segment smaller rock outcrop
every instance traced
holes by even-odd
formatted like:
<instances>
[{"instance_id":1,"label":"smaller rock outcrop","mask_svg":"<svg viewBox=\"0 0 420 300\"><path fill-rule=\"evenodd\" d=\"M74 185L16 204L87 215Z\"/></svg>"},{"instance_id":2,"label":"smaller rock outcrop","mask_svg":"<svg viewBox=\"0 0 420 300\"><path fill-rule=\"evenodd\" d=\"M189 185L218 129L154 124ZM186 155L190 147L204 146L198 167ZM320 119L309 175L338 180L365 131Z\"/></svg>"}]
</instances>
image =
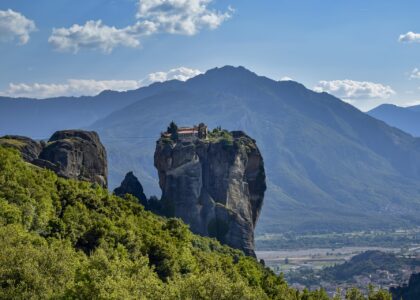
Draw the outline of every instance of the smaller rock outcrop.
<instances>
[{"instance_id":1,"label":"smaller rock outcrop","mask_svg":"<svg viewBox=\"0 0 420 300\"><path fill-rule=\"evenodd\" d=\"M134 172L128 172L125 177L120 186L115 189L114 192L115 195L122 197L126 194L130 194L138 199L141 204L145 207L147 207L147 201L148 201L146 196L144 193L143 188L137 177L132 173Z\"/></svg>"},{"instance_id":2,"label":"smaller rock outcrop","mask_svg":"<svg viewBox=\"0 0 420 300\"><path fill-rule=\"evenodd\" d=\"M46 144L44 141L39 142L26 137L16 136L5 136L0 139L0 145L12 147L20 151L23 157L26 161L43 168L50 169L62 177L86 181L99 184L104 187L107 187L107 161L105 148L100 141L98 134L94 132L78 130L65 130L55 132Z\"/></svg>"},{"instance_id":3,"label":"smaller rock outcrop","mask_svg":"<svg viewBox=\"0 0 420 300\"><path fill-rule=\"evenodd\" d=\"M39 159L52 163L55 167L51 167L59 176L98 183L103 187L107 187L107 164L106 151L99 138L97 132L76 130L65 130L54 133L40 154ZM39 164L42 162L36 162Z\"/></svg>"},{"instance_id":4,"label":"smaller rock outcrop","mask_svg":"<svg viewBox=\"0 0 420 300\"><path fill-rule=\"evenodd\" d=\"M41 143L37 141L31 139L27 137L14 135L6 135L0 139L0 145L14 148L20 151L24 160L30 162L38 158L38 157L41 152L43 147Z\"/></svg>"}]
</instances>

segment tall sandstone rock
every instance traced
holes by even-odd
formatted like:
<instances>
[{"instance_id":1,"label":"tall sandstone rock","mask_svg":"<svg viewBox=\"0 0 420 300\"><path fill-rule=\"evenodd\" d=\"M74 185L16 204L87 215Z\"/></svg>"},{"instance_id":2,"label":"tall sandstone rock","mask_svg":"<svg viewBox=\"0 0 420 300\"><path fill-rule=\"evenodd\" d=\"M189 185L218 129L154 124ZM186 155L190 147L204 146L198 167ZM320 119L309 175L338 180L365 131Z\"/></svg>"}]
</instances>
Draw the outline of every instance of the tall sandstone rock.
<instances>
[{"instance_id":1,"label":"tall sandstone rock","mask_svg":"<svg viewBox=\"0 0 420 300\"><path fill-rule=\"evenodd\" d=\"M205 236L215 237L221 242L235 248L243 250L247 255L255 256L254 249L254 229L260 213L266 188L263 158L254 140L241 131L236 131L217 137L211 136L207 139L181 139L175 142L164 135L157 143L154 159L154 163L159 175L159 183L162 190L162 205L164 213L169 216L179 217L188 224L193 232Z\"/></svg>"},{"instance_id":2,"label":"tall sandstone rock","mask_svg":"<svg viewBox=\"0 0 420 300\"><path fill-rule=\"evenodd\" d=\"M107 163L106 151L99 138L96 132L77 130L56 131L47 142L38 142L26 137L16 136L7 136L0 138L0 145L7 146L15 148L21 152L24 159L29 162L40 167L50 169L62 177L97 183L103 187L107 187L107 174L108 170Z\"/></svg>"}]
</instances>

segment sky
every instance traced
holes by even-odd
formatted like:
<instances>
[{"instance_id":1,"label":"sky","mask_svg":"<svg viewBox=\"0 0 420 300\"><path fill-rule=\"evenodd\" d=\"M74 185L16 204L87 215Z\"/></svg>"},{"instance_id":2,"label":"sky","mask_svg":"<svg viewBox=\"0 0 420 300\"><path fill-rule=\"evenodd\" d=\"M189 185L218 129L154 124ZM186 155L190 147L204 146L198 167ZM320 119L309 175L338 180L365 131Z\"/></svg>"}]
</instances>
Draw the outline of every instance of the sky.
<instances>
[{"instance_id":1,"label":"sky","mask_svg":"<svg viewBox=\"0 0 420 300\"><path fill-rule=\"evenodd\" d=\"M154 82L175 79L185 80L209 69L226 65L243 66L259 74L278 80L295 80L316 91L326 91L365 111L383 103L391 103L402 106L420 104L420 1L333 0L160 0L0 0L0 96L45 98L63 95L94 95L105 89L121 90L134 89Z\"/></svg>"}]
</instances>

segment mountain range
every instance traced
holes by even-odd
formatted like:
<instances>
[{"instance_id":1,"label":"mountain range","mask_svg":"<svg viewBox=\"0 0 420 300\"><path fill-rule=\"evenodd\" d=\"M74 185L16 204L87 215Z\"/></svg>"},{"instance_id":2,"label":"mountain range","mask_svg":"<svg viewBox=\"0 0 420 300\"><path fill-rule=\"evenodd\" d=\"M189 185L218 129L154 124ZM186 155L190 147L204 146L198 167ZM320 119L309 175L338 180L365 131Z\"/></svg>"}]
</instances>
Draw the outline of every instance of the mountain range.
<instances>
[{"instance_id":1,"label":"mountain range","mask_svg":"<svg viewBox=\"0 0 420 300\"><path fill-rule=\"evenodd\" d=\"M127 171L134 171L144 186L146 194L160 196L157 173L153 165L153 157L156 141L172 119L181 126L204 122L211 128L219 126L231 130L243 130L255 139L265 160L268 188L256 233L279 233L287 231L342 231L381 228L407 227L420 224L420 216L416 212L420 207L420 140L364 113L328 93L317 93L294 81L275 81L256 74L242 67L227 66L210 70L185 82L170 81L123 93L107 91L93 97L48 99L44 100L22 99L0 99L0 134L21 134L36 137L43 137L58 129L73 128L87 128L98 132L107 149L109 162L109 184L111 188L117 186Z\"/></svg>"},{"instance_id":2,"label":"mountain range","mask_svg":"<svg viewBox=\"0 0 420 300\"><path fill-rule=\"evenodd\" d=\"M388 124L395 127L400 129L414 136L419 137L420 135L420 105L410 106L406 107L402 107L391 104L383 104L369 111L368 114L378 119L382 120Z\"/></svg>"}]
</instances>

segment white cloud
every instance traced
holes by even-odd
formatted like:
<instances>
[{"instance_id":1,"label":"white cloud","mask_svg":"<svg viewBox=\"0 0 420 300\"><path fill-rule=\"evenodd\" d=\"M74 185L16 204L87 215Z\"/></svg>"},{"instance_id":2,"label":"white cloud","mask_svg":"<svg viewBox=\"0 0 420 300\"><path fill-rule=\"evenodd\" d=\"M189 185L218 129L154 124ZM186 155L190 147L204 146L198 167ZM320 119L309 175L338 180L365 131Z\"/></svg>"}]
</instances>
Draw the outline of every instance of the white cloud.
<instances>
[{"instance_id":1,"label":"white cloud","mask_svg":"<svg viewBox=\"0 0 420 300\"><path fill-rule=\"evenodd\" d=\"M379 83L368 82L364 81L342 80L334 80L332 81L320 81L314 90L318 92L327 92L336 96L348 102L353 103L358 100L381 99L386 99L397 93L389 86L383 85Z\"/></svg>"},{"instance_id":2,"label":"white cloud","mask_svg":"<svg viewBox=\"0 0 420 300\"><path fill-rule=\"evenodd\" d=\"M117 46L122 46L135 48L140 46L142 37L153 34L163 33L191 35L197 34L201 29L205 28L214 29L220 26L223 22L231 17L233 11L230 7L227 12L221 12L208 8L214 0L139 0L136 18L139 20L133 25L122 28L118 28L103 24L101 20L95 21L91 20L82 25L75 24L68 28L54 28L52 34L48 41L59 51L76 53L81 49L98 49L105 53L111 53Z\"/></svg>"},{"instance_id":3,"label":"white cloud","mask_svg":"<svg viewBox=\"0 0 420 300\"><path fill-rule=\"evenodd\" d=\"M167 72L157 72L149 74L145 80L143 82L145 85L149 83L157 82L161 82L174 79L182 81L185 81L202 73L202 72L196 69L191 69L183 67L179 67L181 68L172 69Z\"/></svg>"},{"instance_id":4,"label":"white cloud","mask_svg":"<svg viewBox=\"0 0 420 300\"><path fill-rule=\"evenodd\" d=\"M231 7L225 12L220 12L209 8L209 4L214 0L139 0L137 18L141 20L150 21L158 27L160 32L178 34L193 35L197 33L203 28L214 29L218 27L225 21L231 17L233 10Z\"/></svg>"},{"instance_id":5,"label":"white cloud","mask_svg":"<svg viewBox=\"0 0 420 300\"><path fill-rule=\"evenodd\" d=\"M410 75L410 79L420 79L420 69L416 68L414 68Z\"/></svg>"},{"instance_id":6,"label":"white cloud","mask_svg":"<svg viewBox=\"0 0 420 300\"><path fill-rule=\"evenodd\" d=\"M30 33L36 30L35 24L32 20L28 19L20 13L9 9L5 11L0 10L0 41L4 42L8 42L12 41L17 40L19 44L23 45L27 43L30 37Z\"/></svg>"},{"instance_id":7,"label":"white cloud","mask_svg":"<svg viewBox=\"0 0 420 300\"><path fill-rule=\"evenodd\" d=\"M293 78L287 76L283 76L285 77L280 78L280 81L293 81Z\"/></svg>"},{"instance_id":8,"label":"white cloud","mask_svg":"<svg viewBox=\"0 0 420 300\"><path fill-rule=\"evenodd\" d=\"M45 98L63 96L95 95L104 90L115 90L120 91L139 88L139 82L134 80L110 80L102 81L92 80L70 79L66 83L52 84L32 83L34 84L18 83L10 83L8 89L5 93L1 93L5 96L18 97Z\"/></svg>"},{"instance_id":9,"label":"white cloud","mask_svg":"<svg viewBox=\"0 0 420 300\"><path fill-rule=\"evenodd\" d=\"M405 34L401 34L399 37L399 41L402 42L406 42L411 43L416 42L420 42L420 33L408 32Z\"/></svg>"},{"instance_id":10,"label":"white cloud","mask_svg":"<svg viewBox=\"0 0 420 300\"><path fill-rule=\"evenodd\" d=\"M413 100L415 101L411 101L405 102L401 104L399 105L403 107L415 106L420 105L420 100Z\"/></svg>"},{"instance_id":11,"label":"white cloud","mask_svg":"<svg viewBox=\"0 0 420 300\"><path fill-rule=\"evenodd\" d=\"M179 67L181 68L172 69L167 72L158 72L150 74L144 79L140 80L97 80L71 79L63 83L52 84L32 83L10 83L8 89L4 92L0 94L2 96L15 97L46 98L64 96L91 96L96 95L105 90L123 91L136 89L150 84L157 81L164 81L174 79L184 81L201 73L201 72L195 69L191 69L184 67Z\"/></svg>"},{"instance_id":12,"label":"white cloud","mask_svg":"<svg viewBox=\"0 0 420 300\"><path fill-rule=\"evenodd\" d=\"M154 32L156 29L152 23L148 22L138 22L134 25L119 29L115 27L111 27L103 24L101 20L97 21L89 21L82 25L75 24L69 28L54 28L52 34L49 38L49 42L59 51L76 53L81 49L99 49L106 53L110 53L114 48L119 46L134 47L140 46L139 38L143 35L148 35Z\"/></svg>"}]
</instances>

